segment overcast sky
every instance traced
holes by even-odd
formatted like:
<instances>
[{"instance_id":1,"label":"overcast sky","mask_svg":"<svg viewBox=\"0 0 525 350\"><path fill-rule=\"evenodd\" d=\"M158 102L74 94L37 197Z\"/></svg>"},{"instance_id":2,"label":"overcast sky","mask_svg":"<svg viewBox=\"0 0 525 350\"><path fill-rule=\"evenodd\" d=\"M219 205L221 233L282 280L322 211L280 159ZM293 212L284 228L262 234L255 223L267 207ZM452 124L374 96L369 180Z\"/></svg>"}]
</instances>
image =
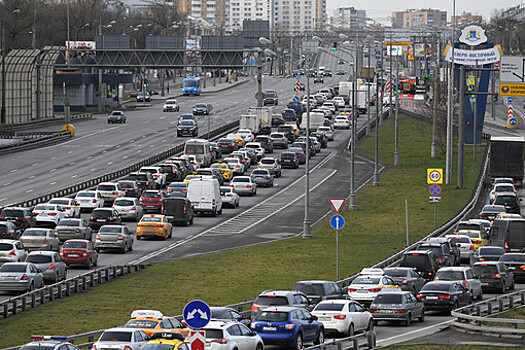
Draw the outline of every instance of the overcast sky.
<instances>
[{"instance_id":1,"label":"overcast sky","mask_svg":"<svg viewBox=\"0 0 525 350\"><path fill-rule=\"evenodd\" d=\"M380 20L376 18L389 16L392 11L403 11L407 9L418 9L429 8L443 10L447 11L449 21L452 14L453 0L383 0L327 0L327 12L328 16L333 16L333 10L341 6L345 7L352 6L359 10L367 10L367 17L371 17L380 22L384 22L384 19ZM456 14L461 14L463 11L481 15L485 18L489 18L495 9L503 9L515 6L519 4L525 5L525 0L456 0Z\"/></svg>"}]
</instances>

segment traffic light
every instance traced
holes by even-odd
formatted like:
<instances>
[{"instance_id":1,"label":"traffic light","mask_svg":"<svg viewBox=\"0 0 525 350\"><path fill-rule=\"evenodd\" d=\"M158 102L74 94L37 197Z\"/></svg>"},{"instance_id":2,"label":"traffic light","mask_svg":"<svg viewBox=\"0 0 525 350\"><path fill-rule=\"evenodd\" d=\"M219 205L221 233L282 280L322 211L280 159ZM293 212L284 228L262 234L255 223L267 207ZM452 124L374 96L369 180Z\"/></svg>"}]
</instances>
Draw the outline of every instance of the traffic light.
<instances>
[{"instance_id":1,"label":"traffic light","mask_svg":"<svg viewBox=\"0 0 525 350\"><path fill-rule=\"evenodd\" d=\"M337 51L337 42L334 42L333 45L332 49L333 51Z\"/></svg>"},{"instance_id":2,"label":"traffic light","mask_svg":"<svg viewBox=\"0 0 525 350\"><path fill-rule=\"evenodd\" d=\"M147 80L143 80L143 87L146 88L147 86Z\"/></svg>"}]
</instances>

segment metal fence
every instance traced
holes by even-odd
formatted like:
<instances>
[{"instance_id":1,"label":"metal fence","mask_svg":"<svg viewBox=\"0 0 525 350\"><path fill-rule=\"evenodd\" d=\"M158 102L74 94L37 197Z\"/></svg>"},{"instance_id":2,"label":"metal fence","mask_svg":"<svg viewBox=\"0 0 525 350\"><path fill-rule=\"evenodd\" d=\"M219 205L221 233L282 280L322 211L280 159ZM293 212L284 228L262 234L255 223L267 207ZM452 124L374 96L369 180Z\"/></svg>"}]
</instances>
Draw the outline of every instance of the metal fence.
<instances>
[{"instance_id":1,"label":"metal fence","mask_svg":"<svg viewBox=\"0 0 525 350\"><path fill-rule=\"evenodd\" d=\"M20 133L16 133L16 136L23 139L19 142L13 143L0 146L0 154L6 154L10 153L29 149L63 141L72 137L70 131L63 131L59 132L42 132Z\"/></svg>"}]
</instances>

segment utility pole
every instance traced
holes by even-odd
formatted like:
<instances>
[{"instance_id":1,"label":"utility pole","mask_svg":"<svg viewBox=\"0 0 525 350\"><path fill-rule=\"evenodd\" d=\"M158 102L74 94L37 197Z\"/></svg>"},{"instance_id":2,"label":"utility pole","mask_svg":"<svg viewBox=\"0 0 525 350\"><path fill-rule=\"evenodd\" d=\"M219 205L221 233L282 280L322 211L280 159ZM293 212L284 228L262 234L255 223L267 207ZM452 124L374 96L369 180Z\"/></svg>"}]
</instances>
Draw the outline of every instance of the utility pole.
<instances>
[{"instance_id":1,"label":"utility pole","mask_svg":"<svg viewBox=\"0 0 525 350\"><path fill-rule=\"evenodd\" d=\"M6 124L6 109L5 105L6 101L6 82L5 84L6 76L6 69L5 67L6 63L5 59L7 48L6 50L5 37L5 23L3 18L2 20L1 26L2 34L1 32L2 48L2 72L1 70L2 76L2 103L0 119L0 123L2 124Z\"/></svg>"},{"instance_id":2,"label":"utility pole","mask_svg":"<svg viewBox=\"0 0 525 350\"><path fill-rule=\"evenodd\" d=\"M310 155L310 146L309 137L310 125L309 127L310 119L310 89L309 76L307 72L307 101L306 140L306 148L305 181L305 209L303 225L303 238L306 239L312 238L311 231L311 224L309 214L310 187L309 180L310 165L309 161Z\"/></svg>"},{"instance_id":3,"label":"utility pole","mask_svg":"<svg viewBox=\"0 0 525 350\"><path fill-rule=\"evenodd\" d=\"M399 81L399 63L400 62L396 61L396 88L395 111L395 141L394 162L394 166L396 166L400 165L401 161L400 162L399 145L399 123L398 119L399 109L399 85L398 87Z\"/></svg>"},{"instance_id":4,"label":"utility pole","mask_svg":"<svg viewBox=\"0 0 525 350\"><path fill-rule=\"evenodd\" d=\"M378 150L379 128L379 122L380 118L379 113L380 113L379 102L380 98L379 97L379 91L380 87L379 78L376 78L376 111L375 134L375 143L374 166L374 177L373 186L379 186L380 184L378 160L379 156ZM382 65L380 69L377 64L377 59L376 62L376 77L382 76ZM381 52L383 47L383 44L381 44ZM378 73L381 72L381 74ZM369 54L370 56L370 51ZM382 115L381 118L382 120Z\"/></svg>"},{"instance_id":5,"label":"utility pole","mask_svg":"<svg viewBox=\"0 0 525 350\"><path fill-rule=\"evenodd\" d=\"M463 181L464 159L464 143L465 121L465 66L461 65L460 69L459 92L459 109L458 132L458 163L457 184L457 188L462 190L463 186Z\"/></svg>"},{"instance_id":6,"label":"utility pole","mask_svg":"<svg viewBox=\"0 0 525 350\"><path fill-rule=\"evenodd\" d=\"M370 83L371 85L370 78L370 40L367 40L368 56L367 80L367 117L366 136L370 136L371 132L370 115Z\"/></svg>"},{"instance_id":7,"label":"utility pole","mask_svg":"<svg viewBox=\"0 0 525 350\"><path fill-rule=\"evenodd\" d=\"M435 73L433 79L433 113L432 118L433 122L432 129L432 135L431 154L431 158L435 158L438 156L437 139L437 114L439 95L439 62L436 66Z\"/></svg>"}]
</instances>

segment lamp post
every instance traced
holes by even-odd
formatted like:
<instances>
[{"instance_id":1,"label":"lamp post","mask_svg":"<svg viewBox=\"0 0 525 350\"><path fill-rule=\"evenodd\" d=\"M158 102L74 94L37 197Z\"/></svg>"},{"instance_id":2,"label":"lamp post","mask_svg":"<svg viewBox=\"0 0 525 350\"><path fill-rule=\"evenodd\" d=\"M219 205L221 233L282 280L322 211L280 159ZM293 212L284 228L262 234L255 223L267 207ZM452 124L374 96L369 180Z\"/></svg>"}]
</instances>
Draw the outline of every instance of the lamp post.
<instances>
[{"instance_id":1,"label":"lamp post","mask_svg":"<svg viewBox=\"0 0 525 350\"><path fill-rule=\"evenodd\" d=\"M258 52L257 78L257 92L256 96L257 102L257 107L262 107L263 105L262 81L262 63L261 54L262 50L261 48ZM264 37L261 37L257 40L263 45L271 45L272 41ZM265 49L264 51L266 54L266 50L268 50L272 52L273 53L274 52L268 49Z\"/></svg>"},{"instance_id":2,"label":"lamp post","mask_svg":"<svg viewBox=\"0 0 525 350\"><path fill-rule=\"evenodd\" d=\"M312 237L311 232L311 225L309 213L310 189L309 179L310 165L309 160L310 156L309 137L310 125L309 127L310 119L310 90L309 75L307 74L307 87L306 85L307 93L307 105L306 128L306 132L307 142L306 153L305 176L305 209L303 225L303 238L308 239Z\"/></svg>"},{"instance_id":3,"label":"lamp post","mask_svg":"<svg viewBox=\"0 0 525 350\"><path fill-rule=\"evenodd\" d=\"M376 110L375 133L375 143L374 166L374 175L373 186L380 186L379 168L378 161L379 156L378 152L379 128L380 113L379 108L379 91L380 85L379 80L380 79L376 78ZM382 64L380 69L377 63L377 58L376 60L376 71L377 69L376 77L383 76L382 71ZM381 73L379 76L379 71ZM381 48L382 51L382 45ZM370 56L370 51L369 54Z\"/></svg>"}]
</instances>

